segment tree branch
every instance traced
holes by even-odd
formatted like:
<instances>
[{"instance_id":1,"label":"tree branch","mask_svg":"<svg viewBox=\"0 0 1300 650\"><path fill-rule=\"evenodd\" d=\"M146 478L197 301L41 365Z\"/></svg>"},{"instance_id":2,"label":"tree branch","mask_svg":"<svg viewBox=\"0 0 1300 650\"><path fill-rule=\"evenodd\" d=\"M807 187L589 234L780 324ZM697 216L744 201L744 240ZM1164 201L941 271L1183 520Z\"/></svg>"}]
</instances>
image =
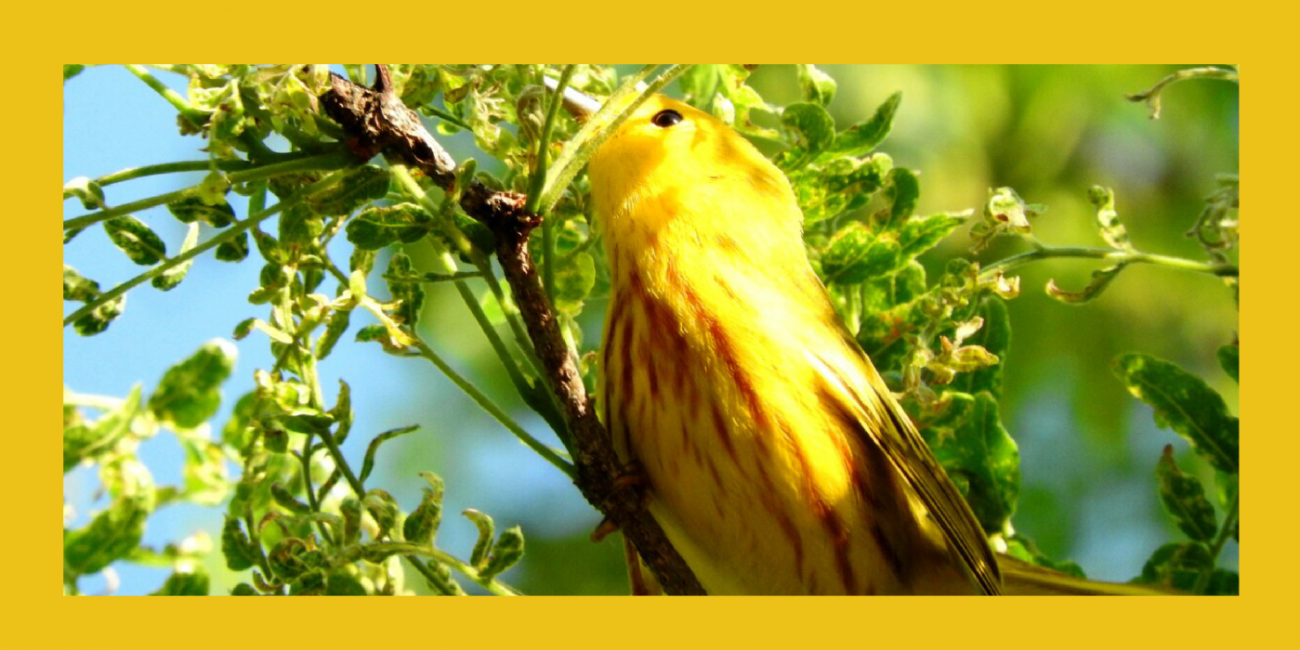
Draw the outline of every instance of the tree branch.
<instances>
[{"instance_id":1,"label":"tree branch","mask_svg":"<svg viewBox=\"0 0 1300 650\"><path fill-rule=\"evenodd\" d=\"M587 500L617 525L655 574L665 591L674 594L704 594L703 588L645 507L642 491L628 485L607 436L586 393L576 359L569 352L527 247L529 234L542 220L525 210L526 196L516 193L495 191L472 179L460 192L460 207L473 218L486 225L496 236L496 253L539 358L548 384L558 399L575 443L576 484ZM382 152L420 170L447 192L455 192L456 163L424 127L415 112L405 106L393 91L388 68L379 64L375 88L369 89L333 74L332 88L320 97L325 112L342 126L349 136L349 147L366 160Z\"/></svg>"}]
</instances>

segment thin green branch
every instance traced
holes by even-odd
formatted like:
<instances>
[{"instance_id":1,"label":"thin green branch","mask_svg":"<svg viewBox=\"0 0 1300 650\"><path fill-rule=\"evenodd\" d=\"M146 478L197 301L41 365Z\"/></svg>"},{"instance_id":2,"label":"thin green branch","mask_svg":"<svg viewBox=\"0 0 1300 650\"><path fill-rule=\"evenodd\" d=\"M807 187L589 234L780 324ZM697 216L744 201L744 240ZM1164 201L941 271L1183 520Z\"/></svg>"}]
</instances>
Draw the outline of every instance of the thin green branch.
<instances>
[{"instance_id":1,"label":"thin green branch","mask_svg":"<svg viewBox=\"0 0 1300 650\"><path fill-rule=\"evenodd\" d=\"M1031 251L1000 260L984 268L981 273L982 277L989 277L993 271L1006 272L1029 263L1052 258L1086 258L1102 260L1117 264L1140 263L1152 264L1169 268L1205 273L1222 277L1237 277L1239 272L1238 266L1234 264L1201 262L1176 257L1116 249L1080 247L1042 247Z\"/></svg>"},{"instance_id":2,"label":"thin green branch","mask_svg":"<svg viewBox=\"0 0 1300 650\"><path fill-rule=\"evenodd\" d=\"M448 112L431 105L427 105L420 108L432 114L440 120L447 122L467 131L473 131L472 126Z\"/></svg>"},{"instance_id":3,"label":"thin green branch","mask_svg":"<svg viewBox=\"0 0 1300 650\"><path fill-rule=\"evenodd\" d=\"M537 206L541 213L549 212L569 185L596 150L641 104L689 69L690 65L678 64L670 67L658 76L635 100L623 106L622 99L635 92L636 85L647 77L658 66L649 64L622 84L595 115L591 116L557 158L548 176L546 187ZM608 117L616 111L616 115L612 119Z\"/></svg>"},{"instance_id":4,"label":"thin green branch","mask_svg":"<svg viewBox=\"0 0 1300 650\"><path fill-rule=\"evenodd\" d=\"M556 86L546 118L537 143L536 166L530 180L524 212L543 218L542 224L543 246L542 268L543 284L547 296L554 301L555 289L555 270L554 257L555 250L554 219L545 217L537 208L545 185L548 168L550 138L560 109L563 103L563 96L576 65L570 64L565 67Z\"/></svg>"},{"instance_id":5,"label":"thin green branch","mask_svg":"<svg viewBox=\"0 0 1300 650\"><path fill-rule=\"evenodd\" d=\"M452 368L419 337L408 336L408 343L418 351L420 356L427 360L481 408L496 420L518 439L564 473L572 478L576 476L572 463L565 459L555 450L539 441L519 425L484 393ZM390 316L377 301L368 296L363 296L359 304L373 315L390 330L398 328Z\"/></svg>"},{"instance_id":6,"label":"thin green branch","mask_svg":"<svg viewBox=\"0 0 1300 650\"><path fill-rule=\"evenodd\" d=\"M177 109L181 116L195 128L199 130L207 121L209 116L207 112L194 108L186 99L154 77L149 71L139 64L125 64L126 69L142 81Z\"/></svg>"},{"instance_id":7,"label":"thin green branch","mask_svg":"<svg viewBox=\"0 0 1300 650\"><path fill-rule=\"evenodd\" d=\"M354 163L355 156L343 149L335 152L252 167L228 174L227 179L231 184L253 182L267 179L284 174L311 171L328 171L340 169ZM184 189L137 201L63 221L63 231L84 228L108 219L180 200L197 192L200 186L196 185Z\"/></svg>"},{"instance_id":8,"label":"thin green branch","mask_svg":"<svg viewBox=\"0 0 1300 650\"><path fill-rule=\"evenodd\" d=\"M102 176L91 181L102 187L122 182L150 176L174 173L209 171L213 169L228 172L239 171L251 168L253 164L243 160L199 160L157 164L125 169ZM64 191L64 200L74 197L73 193Z\"/></svg>"},{"instance_id":9,"label":"thin green branch","mask_svg":"<svg viewBox=\"0 0 1300 650\"><path fill-rule=\"evenodd\" d=\"M1126 95L1127 100L1146 103L1151 111L1151 119L1159 119L1161 111L1161 96L1164 90L1171 85L1179 82L1194 79L1206 79L1227 81L1235 83L1239 81L1238 72L1234 70L1212 67L1202 67L1182 70L1166 77L1145 92Z\"/></svg>"},{"instance_id":10,"label":"thin green branch","mask_svg":"<svg viewBox=\"0 0 1300 650\"><path fill-rule=\"evenodd\" d=\"M269 208L253 214L210 239L187 251L164 261L144 272L106 292L102 293L62 320L64 327L91 313L100 306L124 294L131 289L158 276L226 242L234 239L267 218L287 208L299 203L309 196L336 183L341 178L341 174L334 173L302 190L293 196Z\"/></svg>"}]
</instances>

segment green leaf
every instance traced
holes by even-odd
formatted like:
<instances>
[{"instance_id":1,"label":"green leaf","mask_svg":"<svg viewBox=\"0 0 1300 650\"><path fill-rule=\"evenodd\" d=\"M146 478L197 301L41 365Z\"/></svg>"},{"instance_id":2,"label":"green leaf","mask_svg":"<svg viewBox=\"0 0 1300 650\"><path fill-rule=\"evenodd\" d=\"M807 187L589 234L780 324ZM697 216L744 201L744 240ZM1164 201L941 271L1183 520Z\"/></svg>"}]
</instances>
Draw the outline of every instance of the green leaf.
<instances>
[{"instance_id":1,"label":"green leaf","mask_svg":"<svg viewBox=\"0 0 1300 650\"><path fill-rule=\"evenodd\" d=\"M461 513L473 522L478 530L478 536L471 555L470 564L476 568L481 569L488 557L488 555L495 532L493 519L487 514L474 509L467 509Z\"/></svg>"},{"instance_id":2,"label":"green leaf","mask_svg":"<svg viewBox=\"0 0 1300 650\"><path fill-rule=\"evenodd\" d=\"M1205 545L1197 542L1166 544L1158 549L1145 564L1138 582L1169 587L1189 592L1193 591L1204 573L1213 569L1213 558Z\"/></svg>"},{"instance_id":3,"label":"green leaf","mask_svg":"<svg viewBox=\"0 0 1300 650\"><path fill-rule=\"evenodd\" d=\"M390 184L389 172L384 168L374 165L363 165L347 173L337 184L309 198L308 202L316 214L323 216L347 215L363 205L372 201L381 199L387 194Z\"/></svg>"},{"instance_id":4,"label":"green leaf","mask_svg":"<svg viewBox=\"0 0 1300 650\"><path fill-rule=\"evenodd\" d=\"M63 197L75 197L79 199L86 210L99 210L107 208L104 192L100 185L86 177L78 177L69 181L63 187Z\"/></svg>"},{"instance_id":5,"label":"green leaf","mask_svg":"<svg viewBox=\"0 0 1300 650\"><path fill-rule=\"evenodd\" d=\"M64 573L78 576L99 572L115 561L126 557L139 545L144 533L146 519L151 509L150 499L142 494L116 499L108 508L97 515L88 526L80 530L64 532Z\"/></svg>"},{"instance_id":6,"label":"green leaf","mask_svg":"<svg viewBox=\"0 0 1300 650\"><path fill-rule=\"evenodd\" d=\"M191 259L169 269L151 280L152 286L162 291L168 291L177 286L186 276L195 259ZM198 243L199 228L198 224L190 224L186 237L182 244L180 252L182 254L194 248Z\"/></svg>"},{"instance_id":7,"label":"green leaf","mask_svg":"<svg viewBox=\"0 0 1300 650\"><path fill-rule=\"evenodd\" d=\"M1217 531L1217 521L1213 507L1205 496L1204 488L1197 478L1185 475L1179 469L1174 461L1172 446L1167 445L1157 466L1157 475L1161 500L1179 528L1194 541L1209 542L1213 539Z\"/></svg>"},{"instance_id":8,"label":"green leaf","mask_svg":"<svg viewBox=\"0 0 1300 650\"><path fill-rule=\"evenodd\" d=\"M820 105L805 103L797 103L786 106L781 116L781 126L794 135L796 144L777 158L777 165L784 169L790 170L797 169L811 162L835 141L834 119Z\"/></svg>"},{"instance_id":9,"label":"green leaf","mask_svg":"<svg viewBox=\"0 0 1300 650\"><path fill-rule=\"evenodd\" d=\"M73 324L74 331L83 336L90 336L103 332L113 320L120 316L124 309L126 295L122 294L100 305L84 316L76 320Z\"/></svg>"},{"instance_id":10,"label":"green leaf","mask_svg":"<svg viewBox=\"0 0 1300 650\"><path fill-rule=\"evenodd\" d=\"M895 92L880 105L870 119L863 123L848 128L836 136L834 145L828 153L829 156L860 156L868 154L884 140L890 132L895 114L901 101L902 92Z\"/></svg>"},{"instance_id":11,"label":"green leaf","mask_svg":"<svg viewBox=\"0 0 1300 650\"><path fill-rule=\"evenodd\" d=\"M833 78L810 64L795 65L797 71L798 79L804 101L820 105L824 107L830 104L836 92L837 84Z\"/></svg>"},{"instance_id":12,"label":"green leaf","mask_svg":"<svg viewBox=\"0 0 1300 650\"><path fill-rule=\"evenodd\" d=\"M1102 238L1113 248L1131 251L1133 250L1127 231L1120 219L1116 209L1114 195L1112 189L1097 185L1089 189L1089 200L1096 209L1096 217Z\"/></svg>"},{"instance_id":13,"label":"green leaf","mask_svg":"<svg viewBox=\"0 0 1300 650\"><path fill-rule=\"evenodd\" d=\"M979 313L985 324L973 335L965 339L965 343L979 346L1002 361L1001 362L958 375L951 384L952 389L974 394L986 390L995 398L1000 399L1002 394L1002 369L1005 363L1011 337L1011 329L1010 316L1005 301L991 297L983 299Z\"/></svg>"},{"instance_id":14,"label":"green leaf","mask_svg":"<svg viewBox=\"0 0 1300 650\"><path fill-rule=\"evenodd\" d=\"M1220 347L1217 351L1216 355L1221 367L1234 381L1239 383L1239 347L1236 343Z\"/></svg>"},{"instance_id":15,"label":"green leaf","mask_svg":"<svg viewBox=\"0 0 1300 650\"><path fill-rule=\"evenodd\" d=\"M248 232L241 232L232 239L225 241L218 245L215 251L215 258L220 261L229 262L239 262L245 259L250 252Z\"/></svg>"},{"instance_id":16,"label":"green leaf","mask_svg":"<svg viewBox=\"0 0 1300 650\"><path fill-rule=\"evenodd\" d=\"M418 424L399 428L386 431L376 436L369 444L366 452L361 470L358 476L358 480L364 483L374 468L376 454L383 443L394 438L417 431L419 428Z\"/></svg>"},{"instance_id":17,"label":"green leaf","mask_svg":"<svg viewBox=\"0 0 1300 650\"><path fill-rule=\"evenodd\" d=\"M1169 362L1138 353L1128 353L1116 358L1113 370L1134 396L1152 406L1157 424L1172 429L1187 440L1219 470L1237 474L1239 465L1239 419L1228 414L1226 405L1221 396L1200 379Z\"/></svg>"},{"instance_id":18,"label":"green leaf","mask_svg":"<svg viewBox=\"0 0 1300 650\"><path fill-rule=\"evenodd\" d=\"M1128 263L1122 263L1092 271L1089 283L1082 291L1072 292L1059 288L1054 279L1049 279L1045 289L1049 296L1061 302L1069 304L1080 304L1088 302L1100 296L1104 291L1119 275L1126 267Z\"/></svg>"},{"instance_id":19,"label":"green leaf","mask_svg":"<svg viewBox=\"0 0 1300 650\"><path fill-rule=\"evenodd\" d=\"M952 437L939 443L936 455L950 474L956 473L966 478L968 501L985 530L991 534L1003 532L1015 509L1020 490L1019 448L1001 423L997 402L991 394L982 392L975 396L970 416L956 428Z\"/></svg>"},{"instance_id":20,"label":"green leaf","mask_svg":"<svg viewBox=\"0 0 1300 650\"><path fill-rule=\"evenodd\" d=\"M404 539L408 542L421 545L434 543L441 519L444 485L440 477L429 472L422 473L431 486L425 489L420 505L407 517L403 527Z\"/></svg>"},{"instance_id":21,"label":"green leaf","mask_svg":"<svg viewBox=\"0 0 1300 650\"><path fill-rule=\"evenodd\" d=\"M105 229L111 241L128 256L131 261L140 265L153 265L165 258L167 254L165 243L146 225L131 215L126 215L110 219L104 222Z\"/></svg>"},{"instance_id":22,"label":"green leaf","mask_svg":"<svg viewBox=\"0 0 1300 650\"><path fill-rule=\"evenodd\" d=\"M376 250L397 242L412 243L417 241L434 229L432 221L425 210L419 206L411 203L402 203L394 206L372 207L364 210L348 222L346 230L348 240L356 246L368 250Z\"/></svg>"},{"instance_id":23,"label":"green leaf","mask_svg":"<svg viewBox=\"0 0 1300 650\"><path fill-rule=\"evenodd\" d=\"M233 571L242 571L253 567L257 558L257 552L244 528L240 519L226 515L221 537L221 548L227 568Z\"/></svg>"},{"instance_id":24,"label":"green leaf","mask_svg":"<svg viewBox=\"0 0 1300 650\"><path fill-rule=\"evenodd\" d=\"M389 290L394 300L399 300L400 304L394 311L394 316L413 332L416 328L425 299L425 292L420 283L394 281L388 283ZM398 252L393 256L385 273L386 276L401 277L412 275L415 269L409 257L403 252Z\"/></svg>"},{"instance_id":25,"label":"green leaf","mask_svg":"<svg viewBox=\"0 0 1300 650\"><path fill-rule=\"evenodd\" d=\"M1239 595L1239 575L1237 572L1220 569L1215 569L1212 573L1207 586L1203 593L1207 595Z\"/></svg>"},{"instance_id":26,"label":"green leaf","mask_svg":"<svg viewBox=\"0 0 1300 650\"><path fill-rule=\"evenodd\" d=\"M85 69L85 65L81 64L63 64L63 82L65 82L81 73Z\"/></svg>"},{"instance_id":27,"label":"green leaf","mask_svg":"<svg viewBox=\"0 0 1300 650\"><path fill-rule=\"evenodd\" d=\"M362 503L375 522L378 527L378 537L384 537L395 525L400 511L392 495L381 489L371 489L367 493Z\"/></svg>"},{"instance_id":28,"label":"green leaf","mask_svg":"<svg viewBox=\"0 0 1300 650\"><path fill-rule=\"evenodd\" d=\"M209 594L210 580L208 574L200 567L196 566L189 572L175 572L170 575L161 588L149 595L158 596L205 596Z\"/></svg>"},{"instance_id":29,"label":"green leaf","mask_svg":"<svg viewBox=\"0 0 1300 650\"><path fill-rule=\"evenodd\" d=\"M588 253L583 251L575 254L559 258L555 275L555 305L558 310L576 316L582 309L584 302L596 284L596 268L594 258Z\"/></svg>"},{"instance_id":30,"label":"green leaf","mask_svg":"<svg viewBox=\"0 0 1300 650\"><path fill-rule=\"evenodd\" d=\"M510 568L522 558L524 551L524 538L520 526L513 526L500 534L479 574L480 579L487 580L494 578Z\"/></svg>"},{"instance_id":31,"label":"green leaf","mask_svg":"<svg viewBox=\"0 0 1300 650\"><path fill-rule=\"evenodd\" d=\"M131 424L139 411L141 399L141 388L137 383L117 408L105 413L90 426L76 418L70 426L65 427L63 435L63 469L64 473L84 460L95 458L115 448L119 440L129 433Z\"/></svg>"},{"instance_id":32,"label":"green leaf","mask_svg":"<svg viewBox=\"0 0 1300 650\"><path fill-rule=\"evenodd\" d=\"M213 415L219 407L221 398L220 385L228 378L234 367L237 351L233 344L221 339L215 339L204 345L190 357L167 370L148 402L148 409L162 422L168 422L183 429L195 428Z\"/></svg>"},{"instance_id":33,"label":"green leaf","mask_svg":"<svg viewBox=\"0 0 1300 650\"><path fill-rule=\"evenodd\" d=\"M322 361L329 356L337 342L349 327L351 310L336 310L329 316L325 333L317 340L316 349L316 354L318 361Z\"/></svg>"},{"instance_id":34,"label":"green leaf","mask_svg":"<svg viewBox=\"0 0 1300 650\"><path fill-rule=\"evenodd\" d=\"M99 286L97 282L84 278L71 266L63 264L63 300L87 302L99 295Z\"/></svg>"},{"instance_id":35,"label":"green leaf","mask_svg":"<svg viewBox=\"0 0 1300 650\"><path fill-rule=\"evenodd\" d=\"M898 241L900 248L900 264L906 264L935 246L967 220L968 213L951 214L941 213L922 218L910 219L904 223L898 234Z\"/></svg>"},{"instance_id":36,"label":"green leaf","mask_svg":"<svg viewBox=\"0 0 1300 650\"><path fill-rule=\"evenodd\" d=\"M863 224L854 221L833 237L821 259L822 270L826 283L855 284L890 273L901 266L898 243L884 237L879 237Z\"/></svg>"},{"instance_id":37,"label":"green leaf","mask_svg":"<svg viewBox=\"0 0 1300 650\"><path fill-rule=\"evenodd\" d=\"M904 168L895 167L890 171L886 185L886 194L891 204L890 213L891 223L897 223L912 215L919 199L920 189L918 176L914 171Z\"/></svg>"},{"instance_id":38,"label":"green leaf","mask_svg":"<svg viewBox=\"0 0 1300 650\"><path fill-rule=\"evenodd\" d=\"M198 196L188 196L178 201L170 203L166 206L173 216L180 221L187 224L200 223L206 223L214 227L221 228L229 226L235 220L235 213L232 207L224 198L220 198L218 202L208 203Z\"/></svg>"}]
</instances>

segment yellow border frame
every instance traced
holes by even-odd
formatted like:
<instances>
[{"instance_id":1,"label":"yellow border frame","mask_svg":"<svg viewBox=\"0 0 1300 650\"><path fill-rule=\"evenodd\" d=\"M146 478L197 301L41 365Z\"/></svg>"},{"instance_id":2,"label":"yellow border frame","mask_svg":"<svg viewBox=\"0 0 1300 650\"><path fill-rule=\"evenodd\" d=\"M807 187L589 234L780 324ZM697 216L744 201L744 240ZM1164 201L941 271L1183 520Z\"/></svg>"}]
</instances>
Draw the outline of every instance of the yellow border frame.
<instances>
[{"instance_id":1,"label":"yellow border frame","mask_svg":"<svg viewBox=\"0 0 1300 650\"><path fill-rule=\"evenodd\" d=\"M1287 587L1294 584L1291 484L1298 437L1288 410L1292 352L1286 334L1294 273L1285 268L1300 219L1288 211L1295 126L1294 77L1282 59L1294 41L1295 11L1195 1L1151 7L1109 0L1053 6L1041 2L969 3L948 7L879 3L754 3L712 9L697 3L656 0L617 6L606 2L454 4L414 3L392 30L379 25L385 6L317 2L288 11L243 5L193 4L190 16L174 2L136 11L115 3L85 10L68 4L51 5L28 17L11 11L9 90L5 102L8 212L4 332L3 394L8 408L5 518L7 627L18 643L80 647L126 646L239 647L246 644L341 647L364 644L611 645L617 647L820 647L1044 646L1229 646L1278 631L1295 619ZM25 189L53 186L53 134L62 130L53 63L96 58L163 58L418 60L615 60L685 59L814 60L821 62L1102 62L1241 61L1243 78L1242 169L1247 204L1250 256L1262 273L1245 285L1241 327L1248 339L1241 410L1247 413L1243 512L1276 512L1249 521L1240 597L1187 599L871 599L722 598L702 600L601 598L463 599L61 599L51 575L56 544L44 538L49 505L25 493L48 475L34 459L56 446L44 423L55 414L54 341L26 322L31 309L54 299L28 269L53 275L53 235L40 235L45 196ZM1273 295L1268 307L1250 296ZM22 243L51 241L47 250Z\"/></svg>"}]
</instances>

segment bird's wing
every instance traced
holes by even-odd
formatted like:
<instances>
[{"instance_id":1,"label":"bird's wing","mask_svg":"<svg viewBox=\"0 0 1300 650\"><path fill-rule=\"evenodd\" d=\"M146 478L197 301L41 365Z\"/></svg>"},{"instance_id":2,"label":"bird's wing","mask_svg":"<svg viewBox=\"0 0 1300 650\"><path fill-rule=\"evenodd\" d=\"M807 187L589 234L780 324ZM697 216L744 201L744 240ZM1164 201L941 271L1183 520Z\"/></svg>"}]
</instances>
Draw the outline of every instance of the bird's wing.
<instances>
[{"instance_id":1,"label":"bird's wing","mask_svg":"<svg viewBox=\"0 0 1300 650\"><path fill-rule=\"evenodd\" d=\"M987 543L984 532L969 506L943 470L906 414L894 399L865 356L853 343L851 348L863 356L853 370L862 377L853 382L842 368L813 352L808 352L831 399L838 401L836 405L857 419L866 441L879 449L902 478L915 492L940 528L952 553L957 556L968 574L986 594L1000 594L1001 580L998 565Z\"/></svg>"}]
</instances>

